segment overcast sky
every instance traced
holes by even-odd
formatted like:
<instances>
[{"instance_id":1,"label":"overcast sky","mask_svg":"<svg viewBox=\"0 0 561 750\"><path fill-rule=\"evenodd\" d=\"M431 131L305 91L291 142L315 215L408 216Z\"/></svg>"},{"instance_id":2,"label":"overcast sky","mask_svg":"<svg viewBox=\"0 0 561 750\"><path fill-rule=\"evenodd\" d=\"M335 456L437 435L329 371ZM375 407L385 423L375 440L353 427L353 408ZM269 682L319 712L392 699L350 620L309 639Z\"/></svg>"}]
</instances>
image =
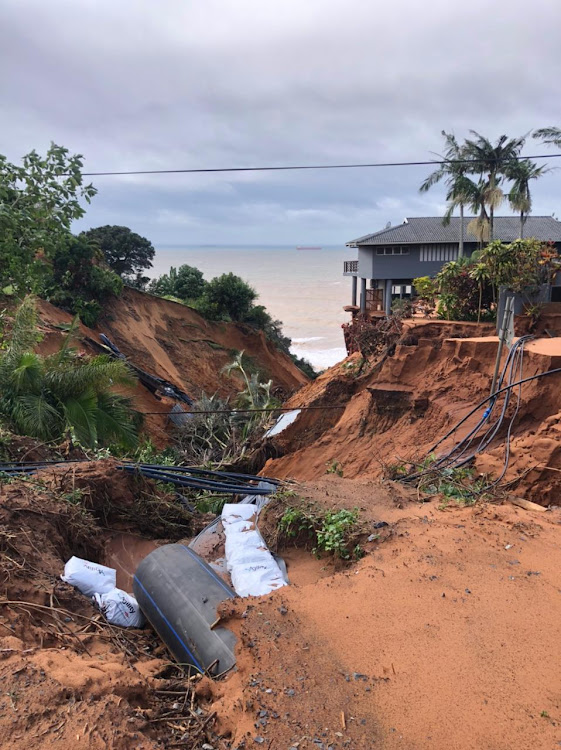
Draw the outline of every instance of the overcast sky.
<instances>
[{"instance_id":1,"label":"overcast sky","mask_svg":"<svg viewBox=\"0 0 561 750\"><path fill-rule=\"evenodd\" d=\"M468 0L394 0L387 3L361 0L5 0L0 4L2 135L0 150L15 162L30 149L45 150L51 140L85 156L85 171L419 160L439 150L443 128L463 138L471 127L494 139L504 132L513 137L540 126L561 125L560 0ZM339 244L413 215L436 215L443 211L442 191L420 196L417 189L428 168L413 168L220 175L180 175L94 178L99 192L78 228L121 223L150 238L156 244ZM561 214L561 173L548 174L534 187L534 214ZM526 153L543 153L545 148L531 141Z\"/></svg>"}]
</instances>

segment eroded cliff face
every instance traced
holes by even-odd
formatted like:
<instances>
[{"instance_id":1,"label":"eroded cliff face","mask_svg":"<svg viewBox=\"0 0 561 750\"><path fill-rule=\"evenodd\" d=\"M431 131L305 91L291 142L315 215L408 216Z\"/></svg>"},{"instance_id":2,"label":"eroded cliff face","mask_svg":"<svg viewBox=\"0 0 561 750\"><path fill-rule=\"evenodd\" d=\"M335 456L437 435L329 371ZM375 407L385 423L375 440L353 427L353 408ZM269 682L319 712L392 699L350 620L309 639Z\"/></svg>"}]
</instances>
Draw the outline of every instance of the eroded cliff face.
<instances>
[{"instance_id":1,"label":"eroded cliff face","mask_svg":"<svg viewBox=\"0 0 561 750\"><path fill-rule=\"evenodd\" d=\"M393 353L368 372L360 371L360 356L355 354L303 388L288 401L287 406L341 406L337 409L303 411L296 421L275 439L276 458L267 462L262 472L278 477L302 480L318 479L335 466L348 478L383 476L385 467L401 460L422 459L436 442L480 401L489 394L497 349L497 338L491 335L492 331L464 324L430 322L410 324ZM561 483L561 375L554 375L523 385L520 409L512 430L510 458L505 481L520 480L515 492L541 504L559 503ZM561 338L537 338L525 347L523 376L528 377L561 365ZM476 459L476 470L497 476L503 467L506 424L516 406L512 403L507 414L507 420L488 450ZM483 407L455 437L462 437L482 417ZM454 445L453 437L438 449L443 450Z\"/></svg>"},{"instance_id":2,"label":"eroded cliff face","mask_svg":"<svg viewBox=\"0 0 561 750\"><path fill-rule=\"evenodd\" d=\"M180 304L127 288L120 297L110 301L97 326L92 329L80 325L80 339L77 344L84 352L95 353L88 339L99 342L99 334L104 332L133 364L172 383L196 399L203 392L224 396L233 395L243 388L241 378L234 373L227 375L221 371L242 349L264 378L273 380L273 387L279 397L286 398L308 382L308 377L296 367L288 356L274 347L262 333L237 324L208 322L192 309ZM40 349L47 352L56 350L64 333L59 326L71 322L72 316L41 300L38 306L45 336ZM136 409L143 412L168 411L173 402L157 398L141 385L137 385L134 395ZM159 444L166 438L166 416L151 415L146 417L146 429Z\"/></svg>"}]
</instances>

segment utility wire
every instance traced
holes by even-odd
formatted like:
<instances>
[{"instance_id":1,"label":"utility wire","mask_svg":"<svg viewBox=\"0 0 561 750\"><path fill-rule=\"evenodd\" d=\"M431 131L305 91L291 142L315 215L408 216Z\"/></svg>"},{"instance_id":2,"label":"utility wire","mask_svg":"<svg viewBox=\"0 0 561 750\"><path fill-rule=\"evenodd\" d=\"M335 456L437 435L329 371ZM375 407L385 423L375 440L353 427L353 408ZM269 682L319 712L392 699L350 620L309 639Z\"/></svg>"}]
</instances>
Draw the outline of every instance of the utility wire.
<instances>
[{"instance_id":1,"label":"utility wire","mask_svg":"<svg viewBox=\"0 0 561 750\"><path fill-rule=\"evenodd\" d=\"M299 410L322 410L345 409L347 404L340 405L312 406L290 407L272 407L264 408L220 410L192 410L181 412L136 412L143 415L161 415L168 416L186 414L184 415L197 414L221 414L244 413L279 412L289 412Z\"/></svg>"},{"instance_id":2,"label":"utility wire","mask_svg":"<svg viewBox=\"0 0 561 750\"><path fill-rule=\"evenodd\" d=\"M324 165L297 165L275 166L237 167L211 168L165 169L83 172L82 176L87 177L110 176L172 174L228 173L275 171L291 171L345 169L377 168L411 166L435 166L447 164L489 164L488 160L478 160L444 159L436 160L397 162L355 163ZM560 158L561 154L549 154L545 155L515 156L513 160L541 159ZM501 163L505 160L496 160L497 163ZM65 174L60 176L70 176Z\"/></svg>"}]
</instances>

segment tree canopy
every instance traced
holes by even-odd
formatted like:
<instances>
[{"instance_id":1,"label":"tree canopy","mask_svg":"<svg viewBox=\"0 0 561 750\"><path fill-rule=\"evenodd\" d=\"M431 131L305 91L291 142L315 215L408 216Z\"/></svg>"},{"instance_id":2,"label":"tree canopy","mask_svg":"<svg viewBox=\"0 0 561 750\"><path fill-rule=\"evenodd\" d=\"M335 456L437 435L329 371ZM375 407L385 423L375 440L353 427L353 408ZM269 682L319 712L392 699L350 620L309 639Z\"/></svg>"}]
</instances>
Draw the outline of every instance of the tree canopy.
<instances>
[{"instance_id":1,"label":"tree canopy","mask_svg":"<svg viewBox=\"0 0 561 750\"><path fill-rule=\"evenodd\" d=\"M214 319L229 318L233 321L243 322L250 313L254 302L257 298L257 292L246 282L238 276L230 272L221 275L212 279L206 286L200 302L199 309L208 317Z\"/></svg>"},{"instance_id":2,"label":"tree canopy","mask_svg":"<svg viewBox=\"0 0 561 750\"><path fill-rule=\"evenodd\" d=\"M446 198L448 207L442 223L448 223L454 210L459 206L461 218L466 205L477 215L467 228L478 237L481 244L493 239L495 209L499 208L507 196L512 209L520 213L520 237L523 237L524 225L532 206L530 183L550 170L545 166L539 166L520 154L528 136L510 138L504 134L494 143L476 131L470 131L471 137L460 144L453 134L442 131L446 149L441 158L443 163L421 184L420 191L425 192L445 177L448 188ZM557 128L545 128L534 132L533 137L543 139L546 143L561 144L561 130ZM463 244L463 221L460 225L460 257ZM510 183L510 191L505 191L506 183Z\"/></svg>"},{"instance_id":3,"label":"tree canopy","mask_svg":"<svg viewBox=\"0 0 561 750\"><path fill-rule=\"evenodd\" d=\"M150 292L162 296L172 296L184 301L191 301L200 298L204 291L206 283L203 277L203 273L197 268L184 264L177 269L172 266L168 274L164 274L151 282L148 288Z\"/></svg>"},{"instance_id":4,"label":"tree canopy","mask_svg":"<svg viewBox=\"0 0 561 750\"><path fill-rule=\"evenodd\" d=\"M90 229L81 234L99 247L109 267L126 281L134 279L140 272L151 267L155 252L153 245L149 240L123 226L116 226L107 225Z\"/></svg>"},{"instance_id":5,"label":"tree canopy","mask_svg":"<svg viewBox=\"0 0 561 750\"><path fill-rule=\"evenodd\" d=\"M92 185L84 185L81 170L83 163L81 154L71 155L67 149L52 143L45 156L41 156L34 150L23 157L21 166L16 166L0 154L0 289L8 287L19 293L40 290L43 279L48 273L48 263L59 246L69 235L72 222L86 213L81 200L89 203L97 191Z\"/></svg>"}]
</instances>

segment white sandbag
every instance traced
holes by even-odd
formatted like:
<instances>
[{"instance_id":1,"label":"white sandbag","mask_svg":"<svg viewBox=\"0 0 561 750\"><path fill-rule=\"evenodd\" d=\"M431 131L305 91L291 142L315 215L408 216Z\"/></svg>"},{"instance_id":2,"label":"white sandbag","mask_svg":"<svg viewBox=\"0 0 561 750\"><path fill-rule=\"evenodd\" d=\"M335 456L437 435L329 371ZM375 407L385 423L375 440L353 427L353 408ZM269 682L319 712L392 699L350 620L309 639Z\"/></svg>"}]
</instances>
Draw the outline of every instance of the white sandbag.
<instances>
[{"instance_id":1,"label":"white sandbag","mask_svg":"<svg viewBox=\"0 0 561 750\"><path fill-rule=\"evenodd\" d=\"M270 552L256 526L258 507L251 504L226 504L222 511L222 521L226 537L225 549L227 568L230 574L234 589L239 596L258 596L270 593L286 584L279 566Z\"/></svg>"},{"instance_id":2,"label":"white sandbag","mask_svg":"<svg viewBox=\"0 0 561 750\"><path fill-rule=\"evenodd\" d=\"M135 598L131 595L117 588L114 588L106 593L95 593L93 598L98 607L109 623L124 627L141 627L145 624L145 619Z\"/></svg>"},{"instance_id":3,"label":"white sandbag","mask_svg":"<svg viewBox=\"0 0 561 750\"><path fill-rule=\"evenodd\" d=\"M114 569L73 556L65 563L64 573L61 577L62 580L76 587L85 595L90 596L96 593L105 593L116 587L116 570Z\"/></svg>"}]
</instances>

